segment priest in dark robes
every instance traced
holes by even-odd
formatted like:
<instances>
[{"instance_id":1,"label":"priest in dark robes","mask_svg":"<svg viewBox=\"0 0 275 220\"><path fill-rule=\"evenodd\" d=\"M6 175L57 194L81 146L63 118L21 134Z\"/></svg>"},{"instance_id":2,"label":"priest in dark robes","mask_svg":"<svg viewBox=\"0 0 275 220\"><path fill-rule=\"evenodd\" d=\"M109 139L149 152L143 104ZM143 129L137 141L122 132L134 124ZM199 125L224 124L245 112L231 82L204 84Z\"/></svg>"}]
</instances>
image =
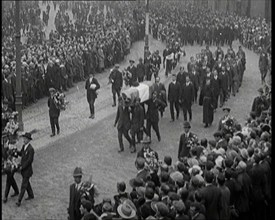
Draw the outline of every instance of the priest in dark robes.
<instances>
[{"instance_id":1,"label":"priest in dark robes","mask_svg":"<svg viewBox=\"0 0 275 220\"><path fill-rule=\"evenodd\" d=\"M200 100L200 105L203 105L203 123L205 124L205 128L211 125L213 121L214 115L214 108L213 104L214 100L214 95L210 85L210 78L206 78L206 83L202 89Z\"/></svg>"}]
</instances>

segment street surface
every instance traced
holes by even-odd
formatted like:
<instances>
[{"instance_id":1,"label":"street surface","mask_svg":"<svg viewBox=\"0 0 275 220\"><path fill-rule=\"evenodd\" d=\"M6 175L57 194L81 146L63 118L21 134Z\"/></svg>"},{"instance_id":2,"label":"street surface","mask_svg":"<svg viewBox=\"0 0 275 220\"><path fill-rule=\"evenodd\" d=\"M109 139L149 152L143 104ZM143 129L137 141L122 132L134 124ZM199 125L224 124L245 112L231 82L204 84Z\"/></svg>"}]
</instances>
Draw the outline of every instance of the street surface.
<instances>
[{"instance_id":1,"label":"street surface","mask_svg":"<svg viewBox=\"0 0 275 220\"><path fill-rule=\"evenodd\" d=\"M8 203L3 204L2 219L26 219L30 220L41 219L66 219L69 196L69 185L73 182L72 171L77 166L82 166L84 173L83 180L87 180L93 174L93 181L98 185L100 196L97 201L101 201L105 197L112 197L116 191L116 182L125 180L129 189L128 181L135 176L135 169L134 162L136 155L131 153L125 140L125 150L122 154L117 153L118 148L117 129L113 127L117 108L112 107L111 85L107 85L110 69L96 76L101 86L95 105L96 112L94 120L89 119L89 109L83 82L79 83L66 94L70 103L66 111L61 112L60 120L61 134L52 138L48 137L51 133L46 97L23 111L24 130L28 131L38 128L38 132L34 134L32 144L36 151L33 165L34 174L31 180L35 196L33 201L23 201L22 206L18 208L15 204L17 198L9 198ZM225 104L231 108L232 114L242 124L250 111L253 99L257 94L257 89L261 86L258 68L258 55L246 49L247 65L242 86L236 96L232 98ZM159 123L162 140L158 142L153 130L152 133L152 148L158 151L161 160L166 155L171 155L174 163L177 158L178 143L180 135L183 131L182 127L183 117L182 111L179 119L170 124L170 113L168 107ZM210 128L203 128L202 119L202 107L195 103L192 108L193 112L192 131L199 135L199 139L204 138L213 139L213 134L216 130L218 121L222 114L222 110L218 109L214 116L214 122ZM144 42L138 42L133 45L130 53L121 65L121 69L127 66L129 58L136 60L143 55ZM187 56L181 59L180 65L175 68L176 74L181 64L186 68L190 56L201 50L199 46L185 47ZM166 45L150 38L150 48L152 52L158 48L161 54ZM160 72L161 82L165 83L166 89L171 80L171 74L167 79L164 75L164 71L162 68ZM21 185L21 177L19 173L15 175L17 183ZM2 193L4 190L6 176L2 176ZM236 42L233 47L237 50L238 45ZM141 149L141 145L137 145L137 150ZM211 47L212 53L217 48Z\"/></svg>"},{"instance_id":2,"label":"street surface","mask_svg":"<svg viewBox=\"0 0 275 220\"><path fill-rule=\"evenodd\" d=\"M35 154L33 166L34 172L31 182L36 199L29 201L23 200L21 207L16 207L15 203L17 198L8 198L8 202L2 205L2 219L23 220L56 219L60 220L67 219L67 210L69 199L69 186L73 181L72 172L76 166L82 167L84 173L83 180L87 180L92 174L94 183L99 187L100 197L95 201L100 202L105 197L112 198L116 191L116 183L124 180L127 184L127 191L131 190L128 181L136 175L134 163L137 154L131 154L126 141L124 139L125 150L122 154L117 153L118 148L117 129L113 126L117 108L112 107L111 85L107 85L110 69L96 76L101 86L98 97L95 103L95 120L89 119L89 109L83 82L78 83L66 94L69 105L66 111L61 112L60 120L61 134L50 139L51 132L46 97L23 111L24 131L39 130L33 136L32 144L35 150ZM244 49L247 61L242 87L235 97L231 96L226 105L230 107L232 114L240 123L244 123L246 117L250 112L253 99L258 94L257 89L261 86L258 65L259 56L248 50ZM152 148L158 152L161 160L166 155L171 155L174 163L177 159L179 137L183 131L182 125L183 117L182 111L179 119L170 124L170 114L168 106L159 124L162 139L159 143L153 130L152 133ZM218 121L222 114L222 109L218 109L214 116L214 121L211 127L204 128L202 122L202 107L195 103L192 108L193 112L193 118L191 131L199 135L199 139L204 138L213 139L213 134L217 128ZM120 66L121 70L129 65L129 59L133 59L137 62L138 58L143 56L144 42L138 42L133 44L131 52ZM201 51L201 46L186 46L186 57L182 58L174 72L178 73L179 66L183 65L186 69L190 57ZM163 43L150 38L150 51L159 50L161 55L165 47ZM164 75L164 70L160 69L160 77L166 88L171 81L171 74L167 79ZM16 173L15 178L20 188L21 182L21 174ZM5 188L6 175L2 175L2 193ZM234 42L233 47L236 52L239 44ZM216 47L210 47L211 51L215 51ZM139 151L142 145L137 145ZM223 47L224 52L228 49ZM11 190L10 195L14 192Z\"/></svg>"}]
</instances>

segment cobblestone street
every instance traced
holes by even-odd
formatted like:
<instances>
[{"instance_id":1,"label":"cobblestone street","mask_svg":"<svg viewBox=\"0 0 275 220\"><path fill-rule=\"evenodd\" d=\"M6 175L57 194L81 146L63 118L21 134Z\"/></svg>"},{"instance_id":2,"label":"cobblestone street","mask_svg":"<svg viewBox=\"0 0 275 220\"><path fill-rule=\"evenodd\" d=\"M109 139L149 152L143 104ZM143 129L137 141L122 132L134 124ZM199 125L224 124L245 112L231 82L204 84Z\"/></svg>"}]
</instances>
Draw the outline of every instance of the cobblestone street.
<instances>
[{"instance_id":1,"label":"cobblestone street","mask_svg":"<svg viewBox=\"0 0 275 220\"><path fill-rule=\"evenodd\" d=\"M118 148L117 129L113 127L116 109L112 107L111 89L108 83L109 70L95 76L101 85L98 98L95 103L96 113L96 118L92 120L88 118L89 112L84 86L84 82L80 82L65 95L70 102L67 110L62 112L60 118L61 134L50 139L50 127L46 97L23 111L24 130L28 131L38 128L38 132L34 134L32 144L36 151L34 161L34 174L31 181L36 199L30 202L24 201L21 207L17 208L15 204L16 198L9 198L8 204L3 204L2 219L29 219L67 219L67 210L69 199L69 186L73 181L72 172L75 166L82 166L84 173L83 180L89 179L89 174L93 174L93 180L98 186L100 193L99 202L104 197L109 197L116 192L116 182L123 180L130 180L135 174L134 160L136 155L131 154L125 142L126 151L121 154L117 153ZM239 92L235 97L231 97L226 104L231 107L233 116L242 123L250 111L253 99L257 94L257 90L260 86L260 77L258 69L258 56L251 51L245 50L247 62L242 86ZM178 121L170 124L170 112L167 108L160 122L160 129L162 140L159 144L153 131L152 138L152 148L157 150L161 160L167 154L172 155L174 163L177 157L178 143L180 135L183 131L182 127L183 117L182 112ZM205 137L209 139L213 139L212 135L217 128L217 123L222 114L221 108L215 112L213 125L208 129L203 128L202 119L202 107L195 103L192 108L193 112L192 131L198 134L199 138ZM130 58L136 60L143 55L144 42L137 42L133 46L129 55L121 65L121 69L127 66ZM186 46L186 57L182 58L180 65L186 66L190 56L194 55L202 49L198 46ZM150 50L159 50L161 55L165 45L150 38ZM163 68L160 72L161 80L167 88L172 76L165 78ZM21 175L15 174L16 181L21 185ZM5 185L5 175L2 179L2 192ZM237 50L238 44L235 43L233 50ZM212 53L217 48L211 47ZM179 64L174 71L178 72ZM138 144L137 151L142 147Z\"/></svg>"}]
</instances>

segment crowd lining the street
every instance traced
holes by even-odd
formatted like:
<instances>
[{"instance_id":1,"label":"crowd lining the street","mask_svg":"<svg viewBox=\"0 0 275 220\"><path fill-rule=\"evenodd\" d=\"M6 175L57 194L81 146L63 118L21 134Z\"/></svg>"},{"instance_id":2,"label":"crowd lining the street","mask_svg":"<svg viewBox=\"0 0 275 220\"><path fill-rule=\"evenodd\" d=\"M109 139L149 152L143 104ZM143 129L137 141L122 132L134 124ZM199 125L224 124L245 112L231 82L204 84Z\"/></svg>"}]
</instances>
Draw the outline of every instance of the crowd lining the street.
<instances>
[{"instance_id":1,"label":"crowd lining the street","mask_svg":"<svg viewBox=\"0 0 275 220\"><path fill-rule=\"evenodd\" d=\"M239 124L230 113L230 108L224 108L225 116L221 119L213 140L198 139L196 134L190 132L191 126L187 119L187 110L191 122L192 116L187 108L185 112L184 132L181 136L179 143L178 161L173 163L171 156L167 154L162 161L156 151L150 148L151 136L146 128L147 137L138 139L143 143L142 149L138 151L135 163L137 175L129 181L131 189L127 189L125 181L117 183L117 194L110 198L104 198L100 204L94 204L99 192L92 180L82 182L82 171L80 167L75 168L73 175L75 183L70 186L69 219L73 220L110 219L213 219L222 220L253 219L271 219L271 94L268 87L259 88L259 96L254 99L249 117L244 125ZM168 44L163 53L163 61L166 77L176 67L181 55L185 55L183 46L188 44L193 45L194 41L199 44L217 45L217 49L213 54L207 45L196 57L191 57L186 72L182 66L178 75L172 74L178 84L184 85L188 77L193 85L192 103L198 100L200 105L205 105L204 99L198 91L202 92L208 79L213 91L211 117L203 115L207 125L212 123L214 110L218 108L218 98L222 107L231 94L235 96L241 86L246 62L245 54L241 47L236 54L231 46L232 41L238 38L242 44L250 49L260 46L264 49L268 45L269 27L263 20L242 18L234 15L227 15L200 10L189 6L182 11L180 6L162 2L160 7L156 7L157 1L152 1L152 18L151 32L154 37ZM130 51L131 43L144 38L144 20L139 20L138 13L132 18L133 6L121 4L107 12L107 19L103 25L103 12L91 14L98 14L86 21L90 11L83 12L88 3L73 3L73 13L76 21L74 29L65 12L66 6L60 9L56 24L58 31L50 35L50 42L34 45L25 51L22 60L22 74L24 105L47 95L50 87L64 92L75 83L89 77L90 71L98 73L122 61ZM13 53L8 53L6 49L2 55L3 81L5 92L2 98L5 112L10 116L1 118L7 121L2 129L7 133L10 144L14 144L18 127L15 121L14 105L15 85L15 58ZM159 52L154 52L143 61L129 80L131 85L136 81L151 80L152 73L159 70L161 62ZM219 44L226 44L230 47L225 55ZM189 14L191 13L194 20L186 20ZM16 153L11 149L7 156ZM214 78L219 78L215 88ZM223 80L221 76L224 72L227 77ZM260 70L266 64L260 63ZM180 97L177 104L182 104ZM130 143L135 142L135 135ZM127 19L120 20L124 15ZM96 30L91 35L91 29ZM116 32L113 36L112 31Z\"/></svg>"}]
</instances>

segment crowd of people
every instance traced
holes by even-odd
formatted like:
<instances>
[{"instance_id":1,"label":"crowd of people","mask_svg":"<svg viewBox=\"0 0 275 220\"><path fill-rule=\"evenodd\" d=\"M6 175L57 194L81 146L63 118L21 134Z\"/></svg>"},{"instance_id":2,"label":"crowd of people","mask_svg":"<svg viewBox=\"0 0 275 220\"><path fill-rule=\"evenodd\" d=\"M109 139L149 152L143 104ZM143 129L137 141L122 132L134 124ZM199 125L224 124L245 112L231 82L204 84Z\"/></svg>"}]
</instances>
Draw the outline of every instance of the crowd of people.
<instances>
[{"instance_id":1,"label":"crowd of people","mask_svg":"<svg viewBox=\"0 0 275 220\"><path fill-rule=\"evenodd\" d=\"M96 6L97 13L89 15L89 23L83 18L82 9L85 8L87 3L79 2L75 2L76 5L80 5L73 10L76 17L74 25L69 20L69 26L72 27L67 29L65 16L64 12L66 7L61 5L57 14L56 20L57 30L50 33L50 41L44 41L40 44L23 44L22 57L21 61L22 65L21 69L22 77L23 108L43 97L49 95L49 88L53 87L55 89L63 92L72 87L74 82L83 81L91 73L100 73L106 68L112 67L116 63L120 63L130 51L131 45L134 41L142 39L144 35L144 29L139 28L141 25L139 20L135 21L133 18L131 7L120 3L107 12L106 19L104 19L103 11ZM10 108L15 109L15 90L16 86L15 79L15 48L11 41L4 41L2 48L2 78L3 76L2 99L8 100ZM91 4L91 10L94 10ZM123 15L124 19L120 19Z\"/></svg>"},{"instance_id":2,"label":"crowd of people","mask_svg":"<svg viewBox=\"0 0 275 220\"><path fill-rule=\"evenodd\" d=\"M94 202L99 193L95 183L90 180L82 181L82 171L80 167L75 168L73 175L75 182L70 187L70 201L68 211L70 219L134 219L177 219L181 220L206 219L228 220L247 219L271 219L271 213L271 116L270 93L259 88L260 96L253 101L251 112L244 125L239 124L230 112L231 108L224 108L224 115L220 120L219 127L210 140L203 138L199 140L197 135L191 131L191 125L186 120L183 124L184 133L180 136L178 155L178 160L173 163L171 155L165 156L162 161L157 152L150 147L150 139L146 138L142 141L143 146L137 154L135 165L138 173L129 181L130 189L126 188L126 182L117 182L117 194L109 198L104 198L99 204ZM76 191L72 190L76 187Z\"/></svg>"},{"instance_id":3,"label":"crowd of people","mask_svg":"<svg viewBox=\"0 0 275 220\"><path fill-rule=\"evenodd\" d=\"M154 38L161 39L167 42L173 35L177 39L179 38L181 43L184 45L192 45L196 43L202 46L205 42L206 45L227 45L231 46L234 40L239 40L246 48L258 51L259 47L270 50L271 38L271 23L266 22L266 20L262 18L251 18L239 16L233 12L225 12L213 11L207 8L201 8L196 6L190 2L186 1L160 2L156 0L149 3L152 5L150 13L151 19L151 31Z\"/></svg>"},{"instance_id":4,"label":"crowd of people","mask_svg":"<svg viewBox=\"0 0 275 220\"><path fill-rule=\"evenodd\" d=\"M267 86L259 89L259 95L253 102L250 115L243 126L230 114L231 109L223 106L231 95L235 96L241 87L246 65L246 57L241 45L236 53L232 47L233 40L238 39L245 47L258 50L259 45L265 51L261 53L259 65L262 76L267 73L266 64L270 63L266 57L266 50L270 43L270 27L264 20L243 18L232 14L226 14L195 8L187 3L179 7L180 3L152 1L150 30L154 38L161 40L168 44L161 57L158 50L152 53L146 51L147 55L144 60L140 58L136 67L134 60L130 60L130 65L122 74L118 65L130 51L131 43L144 38L144 15L137 9L130 3L110 3L106 11L101 3L74 2L70 4L75 22L70 21L67 11L70 5L63 2L59 7L55 21L56 31L51 32L49 41L32 45L27 44L23 51L22 62L22 79L23 105L25 106L51 93L48 104L53 106L53 91L67 91L74 83L86 80L87 97L91 82L95 73L99 73L115 64L109 78L112 84L113 106L116 106L116 95L118 95L118 108L114 126L117 126L120 152L124 151L122 135L128 140L132 153L136 152L136 143L142 143L143 147L137 153L136 163L137 175L129 181L131 188L127 190L125 182L117 182L117 194L96 204L95 199L99 193L92 180L82 181L82 168L76 167L73 173L74 182L70 187L68 214L70 220L113 219L207 219L227 220L250 219L254 220L271 218L271 94ZM2 55L3 85L2 99L5 112L2 116L2 129L7 135L5 147L12 146L17 139L18 124L14 119L17 113L12 113L15 109L15 64L14 47L8 48L11 42L4 44ZM151 139L151 127L155 130L158 141L162 141L158 125L160 111L161 117L167 104L166 95L170 106L171 122L179 118L180 109L183 110L184 122L183 127L184 131L179 140L178 159L174 164L170 155L165 156L162 161L157 152L150 147ZM192 106L196 101L203 106L203 122L206 127L211 126L214 118L214 113L218 107L223 108L224 116L220 119L218 127L211 140L204 138L199 140L197 134L191 132ZM147 112L139 99L135 99L131 108L120 94L124 79L126 85L135 86L146 79L150 81L153 75L155 80L152 99L146 102ZM182 46L195 43L207 46L194 57L190 57L186 70L182 66L178 74L172 73L182 57L186 55ZM8 167L11 184L7 178L6 203L10 186L14 186L15 194L20 194L12 176L17 169L15 162L10 161L16 167ZM158 74L162 64L165 69L165 76L172 74L172 81L167 88L161 83ZM52 136L59 133L59 123L51 116ZM5 157L11 159L17 153L11 148ZM215 52L210 52L209 45L218 45ZM26 185L17 203L19 207L25 191ZM88 99L92 118L94 118L94 111ZM228 51L223 51L220 45L228 45ZM33 199L33 191L28 190L29 198ZM25 135L26 141L31 139L31 135ZM29 175L23 184L28 185Z\"/></svg>"}]
</instances>

